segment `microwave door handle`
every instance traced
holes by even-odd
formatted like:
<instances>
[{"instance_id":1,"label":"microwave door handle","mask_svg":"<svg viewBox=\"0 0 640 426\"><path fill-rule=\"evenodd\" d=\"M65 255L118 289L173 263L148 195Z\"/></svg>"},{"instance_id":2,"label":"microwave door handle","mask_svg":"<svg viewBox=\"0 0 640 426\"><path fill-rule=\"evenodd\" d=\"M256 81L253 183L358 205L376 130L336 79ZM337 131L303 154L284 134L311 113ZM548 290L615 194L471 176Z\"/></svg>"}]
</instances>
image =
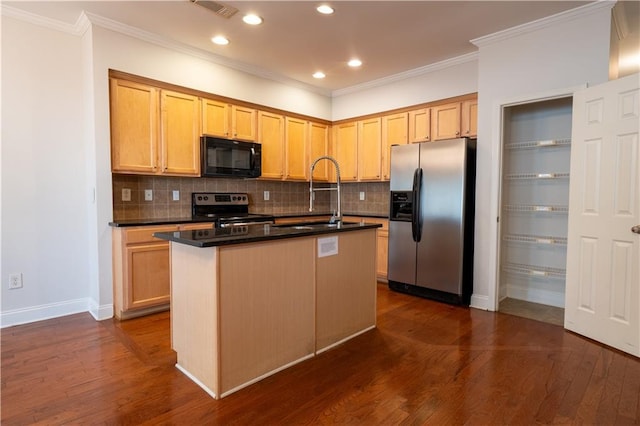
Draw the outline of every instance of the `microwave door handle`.
<instances>
[{"instance_id":1,"label":"microwave door handle","mask_svg":"<svg viewBox=\"0 0 640 426\"><path fill-rule=\"evenodd\" d=\"M414 172L412 191L412 235L414 242L420 242L421 238L420 209L420 198L422 175L422 168L417 168Z\"/></svg>"},{"instance_id":2,"label":"microwave door handle","mask_svg":"<svg viewBox=\"0 0 640 426\"><path fill-rule=\"evenodd\" d=\"M253 147L251 147L250 166L251 170L255 170L255 148Z\"/></svg>"}]
</instances>

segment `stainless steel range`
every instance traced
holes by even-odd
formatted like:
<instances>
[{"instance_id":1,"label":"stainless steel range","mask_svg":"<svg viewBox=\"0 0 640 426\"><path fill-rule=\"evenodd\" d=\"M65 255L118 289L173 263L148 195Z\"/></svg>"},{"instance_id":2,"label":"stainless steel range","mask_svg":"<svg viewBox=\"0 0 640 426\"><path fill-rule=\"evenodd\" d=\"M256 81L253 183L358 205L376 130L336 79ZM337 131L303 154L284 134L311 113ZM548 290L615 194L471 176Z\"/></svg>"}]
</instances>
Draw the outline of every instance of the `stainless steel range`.
<instances>
[{"instance_id":1,"label":"stainless steel range","mask_svg":"<svg viewBox=\"0 0 640 426\"><path fill-rule=\"evenodd\" d=\"M216 228L222 228L234 226L257 224L273 224L275 220L273 216L261 214L257 214L249 213L249 196L245 193L219 193L197 192L192 194L192 219L197 220L214 222Z\"/></svg>"}]
</instances>

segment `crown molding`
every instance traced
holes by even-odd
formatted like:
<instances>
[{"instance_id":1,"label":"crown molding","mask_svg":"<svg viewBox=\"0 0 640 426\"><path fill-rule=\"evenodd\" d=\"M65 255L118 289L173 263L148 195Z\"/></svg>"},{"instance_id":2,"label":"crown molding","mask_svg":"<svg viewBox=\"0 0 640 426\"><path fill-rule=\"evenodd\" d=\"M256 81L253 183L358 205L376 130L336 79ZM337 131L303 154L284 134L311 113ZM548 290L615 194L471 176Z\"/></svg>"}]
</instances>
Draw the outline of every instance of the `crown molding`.
<instances>
[{"instance_id":1,"label":"crown molding","mask_svg":"<svg viewBox=\"0 0 640 426\"><path fill-rule=\"evenodd\" d=\"M284 84L291 87L295 87L324 96L330 97L332 91L306 84L297 80L286 78L258 67L253 66L226 58L176 41L171 39L88 12L82 12L75 24L70 24L48 18L6 5L1 5L2 16L7 16L40 26L78 36L82 36L90 27L94 25L178 52L252 75Z\"/></svg>"},{"instance_id":2,"label":"crown molding","mask_svg":"<svg viewBox=\"0 0 640 426\"><path fill-rule=\"evenodd\" d=\"M514 27L491 34L470 40L475 46L482 47L514 37L551 26L568 22L604 9L611 9L615 4L616 0L597 0L597 1L547 17L533 21Z\"/></svg>"},{"instance_id":3,"label":"crown molding","mask_svg":"<svg viewBox=\"0 0 640 426\"><path fill-rule=\"evenodd\" d=\"M12 18L24 21L35 25L78 36L83 34L78 27L78 23L74 24L70 24L49 18L6 5L7 4L0 4L0 8L2 16L6 16Z\"/></svg>"},{"instance_id":4,"label":"crown molding","mask_svg":"<svg viewBox=\"0 0 640 426\"><path fill-rule=\"evenodd\" d=\"M332 97L336 97L386 85L411 78L417 77L443 69L469 62L474 61L478 59L478 52L473 52L467 54L445 60L432 64L403 72L342 89L339 89L332 92Z\"/></svg>"}]
</instances>

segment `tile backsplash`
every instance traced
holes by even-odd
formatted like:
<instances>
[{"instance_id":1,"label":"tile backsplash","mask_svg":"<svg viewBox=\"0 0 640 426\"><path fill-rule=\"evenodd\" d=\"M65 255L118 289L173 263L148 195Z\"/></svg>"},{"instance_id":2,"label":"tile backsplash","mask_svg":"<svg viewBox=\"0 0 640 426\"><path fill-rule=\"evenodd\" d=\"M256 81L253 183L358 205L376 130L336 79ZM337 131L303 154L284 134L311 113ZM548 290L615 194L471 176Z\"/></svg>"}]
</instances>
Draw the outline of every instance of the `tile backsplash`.
<instances>
[{"instance_id":1,"label":"tile backsplash","mask_svg":"<svg viewBox=\"0 0 640 426\"><path fill-rule=\"evenodd\" d=\"M239 192L248 193L250 198L250 211L255 213L274 214L307 214L309 206L309 182L286 182L245 179L164 177L112 174L113 194L113 220L168 218L187 218L191 216L191 193L196 192ZM384 215L388 214L389 182L375 182L373 183L343 183L341 187L343 213ZM314 210L325 213L335 209L335 191L318 191L316 195ZM123 188L130 190L130 201L122 201ZM153 200L145 202L144 191L151 188ZM173 191L179 191L179 200L173 201ZM264 201L264 191L269 191L269 201ZM360 192L364 192L365 200L360 200Z\"/></svg>"}]
</instances>

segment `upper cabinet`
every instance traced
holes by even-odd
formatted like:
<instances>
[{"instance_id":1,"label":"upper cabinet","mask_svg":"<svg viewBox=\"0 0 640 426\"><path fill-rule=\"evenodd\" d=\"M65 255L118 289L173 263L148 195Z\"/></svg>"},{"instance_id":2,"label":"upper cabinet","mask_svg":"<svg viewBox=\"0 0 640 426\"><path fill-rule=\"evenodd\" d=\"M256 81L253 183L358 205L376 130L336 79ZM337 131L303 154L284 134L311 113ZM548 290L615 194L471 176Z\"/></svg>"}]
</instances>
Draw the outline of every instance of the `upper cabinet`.
<instances>
[{"instance_id":1,"label":"upper cabinet","mask_svg":"<svg viewBox=\"0 0 640 426\"><path fill-rule=\"evenodd\" d=\"M381 180L381 167L382 163L381 142L381 117L358 121L358 147L357 154L358 160L358 180L362 181L377 180Z\"/></svg>"},{"instance_id":2,"label":"upper cabinet","mask_svg":"<svg viewBox=\"0 0 640 426\"><path fill-rule=\"evenodd\" d=\"M434 140L450 139L460 137L461 133L461 104L458 102L433 106L431 109L431 139Z\"/></svg>"},{"instance_id":3,"label":"upper cabinet","mask_svg":"<svg viewBox=\"0 0 640 426\"><path fill-rule=\"evenodd\" d=\"M157 149L158 145L159 107L158 89L151 87L126 81L110 79L111 148L112 172L155 174L158 169Z\"/></svg>"},{"instance_id":4,"label":"upper cabinet","mask_svg":"<svg viewBox=\"0 0 640 426\"><path fill-rule=\"evenodd\" d=\"M340 168L341 181L357 181L358 177L358 121L344 123L334 126L334 157L338 163Z\"/></svg>"},{"instance_id":5,"label":"upper cabinet","mask_svg":"<svg viewBox=\"0 0 640 426\"><path fill-rule=\"evenodd\" d=\"M461 133L463 137L477 137L477 99L473 99L462 102L461 119L461 125L462 133Z\"/></svg>"},{"instance_id":6,"label":"upper cabinet","mask_svg":"<svg viewBox=\"0 0 640 426\"><path fill-rule=\"evenodd\" d=\"M408 142L413 143L427 142L431 140L431 112L430 108L422 108L408 112Z\"/></svg>"},{"instance_id":7,"label":"upper cabinet","mask_svg":"<svg viewBox=\"0 0 640 426\"><path fill-rule=\"evenodd\" d=\"M262 146L262 178L273 179L282 179L284 172L284 149L283 151L285 133L284 116L264 111L258 111L258 139Z\"/></svg>"},{"instance_id":8,"label":"upper cabinet","mask_svg":"<svg viewBox=\"0 0 640 426\"><path fill-rule=\"evenodd\" d=\"M161 118L162 128L160 144L161 148L161 173L175 175L189 175L198 176L200 172L200 146L199 141L200 133L200 103L198 97L175 92L162 90L161 95Z\"/></svg>"},{"instance_id":9,"label":"upper cabinet","mask_svg":"<svg viewBox=\"0 0 640 426\"><path fill-rule=\"evenodd\" d=\"M158 89L150 86L111 78L110 84L111 106L111 138L112 172L143 174L161 174L183 176L198 176L200 172L199 167L200 150L199 145L200 123L200 106L197 97Z\"/></svg>"},{"instance_id":10,"label":"upper cabinet","mask_svg":"<svg viewBox=\"0 0 640 426\"><path fill-rule=\"evenodd\" d=\"M285 149L286 169L285 178L292 180L306 180L308 176L308 168L307 170L308 156L307 152L308 146L308 121L289 117L285 117Z\"/></svg>"},{"instance_id":11,"label":"upper cabinet","mask_svg":"<svg viewBox=\"0 0 640 426\"><path fill-rule=\"evenodd\" d=\"M217 101L209 99L202 99L202 118L203 134L218 136L231 139L250 141L256 141L256 131L257 125L256 121L257 113L256 109L229 104L225 102Z\"/></svg>"},{"instance_id":12,"label":"upper cabinet","mask_svg":"<svg viewBox=\"0 0 640 426\"><path fill-rule=\"evenodd\" d=\"M309 122L309 158L307 168L310 168L312 164L316 159L329 154L329 126L325 124L314 122ZM329 161L319 161L316 166L313 173L313 180L328 181L330 177L329 170Z\"/></svg>"},{"instance_id":13,"label":"upper cabinet","mask_svg":"<svg viewBox=\"0 0 640 426\"><path fill-rule=\"evenodd\" d=\"M408 120L411 113L405 113L407 112L382 117L382 169L383 173L382 180L390 180L390 150L392 145L400 145L407 144L408 140Z\"/></svg>"},{"instance_id":14,"label":"upper cabinet","mask_svg":"<svg viewBox=\"0 0 640 426\"><path fill-rule=\"evenodd\" d=\"M390 179L390 147L395 144L417 143L462 137L477 137L477 95L467 95L401 109L365 118L332 125L321 120L313 121L306 117L292 117L281 111L260 108L241 102L234 104L223 98L215 100L216 96L188 89L173 91L174 86L114 71L110 74L112 166L113 173L126 173L155 175L200 176L200 135L205 134L230 139L262 143L262 179L309 181L310 165L319 157L331 155L338 161L342 181L384 181ZM335 170L329 161L318 162L313 174L314 180L335 181Z\"/></svg>"}]
</instances>

